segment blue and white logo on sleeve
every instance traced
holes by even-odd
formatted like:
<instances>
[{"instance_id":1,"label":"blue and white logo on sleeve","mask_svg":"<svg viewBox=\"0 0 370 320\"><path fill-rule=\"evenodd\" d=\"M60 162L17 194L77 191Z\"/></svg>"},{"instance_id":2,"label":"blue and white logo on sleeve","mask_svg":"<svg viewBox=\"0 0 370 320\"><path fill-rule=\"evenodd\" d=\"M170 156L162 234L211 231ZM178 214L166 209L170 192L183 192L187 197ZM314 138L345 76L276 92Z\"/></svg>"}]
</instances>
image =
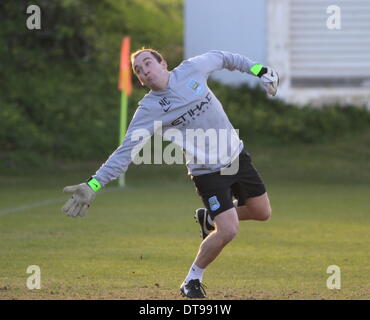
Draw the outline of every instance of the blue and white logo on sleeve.
<instances>
[{"instance_id":1,"label":"blue and white logo on sleeve","mask_svg":"<svg viewBox=\"0 0 370 320\"><path fill-rule=\"evenodd\" d=\"M188 88L190 88L193 92L194 93L198 95L202 93L203 93L204 89L204 85L203 85L199 82L196 80L192 79L188 81Z\"/></svg>"},{"instance_id":2,"label":"blue and white logo on sleeve","mask_svg":"<svg viewBox=\"0 0 370 320\"><path fill-rule=\"evenodd\" d=\"M208 199L208 200L210 207L211 210L214 211L215 211L220 208L220 204L217 198L217 196L213 196Z\"/></svg>"}]
</instances>

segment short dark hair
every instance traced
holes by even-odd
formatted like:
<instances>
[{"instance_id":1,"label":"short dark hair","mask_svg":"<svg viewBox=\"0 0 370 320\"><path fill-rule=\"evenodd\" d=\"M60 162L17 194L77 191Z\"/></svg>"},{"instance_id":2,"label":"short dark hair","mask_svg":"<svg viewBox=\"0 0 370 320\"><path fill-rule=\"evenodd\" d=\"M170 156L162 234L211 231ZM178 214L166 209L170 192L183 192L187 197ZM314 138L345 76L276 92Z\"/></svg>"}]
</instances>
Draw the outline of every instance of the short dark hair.
<instances>
[{"instance_id":1,"label":"short dark hair","mask_svg":"<svg viewBox=\"0 0 370 320\"><path fill-rule=\"evenodd\" d=\"M161 63L164 59L162 55L159 51L155 50L156 49L142 47L142 48L138 50L131 54L131 63L133 66L133 63L136 57L140 54L144 52L150 52L159 63Z\"/></svg>"}]
</instances>

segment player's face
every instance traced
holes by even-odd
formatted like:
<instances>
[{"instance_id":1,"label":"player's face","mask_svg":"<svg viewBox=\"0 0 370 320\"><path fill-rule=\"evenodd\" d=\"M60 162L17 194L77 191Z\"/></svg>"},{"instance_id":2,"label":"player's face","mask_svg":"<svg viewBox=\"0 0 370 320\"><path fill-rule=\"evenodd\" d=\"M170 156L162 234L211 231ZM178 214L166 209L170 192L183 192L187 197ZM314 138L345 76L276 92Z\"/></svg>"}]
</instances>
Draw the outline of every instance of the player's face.
<instances>
[{"instance_id":1,"label":"player's face","mask_svg":"<svg viewBox=\"0 0 370 320\"><path fill-rule=\"evenodd\" d=\"M159 63L153 55L149 52L144 51L137 56L134 61L133 67L136 74L141 84L146 86L152 89L157 87L161 83L163 82L163 78L167 69L167 65L165 61Z\"/></svg>"}]
</instances>

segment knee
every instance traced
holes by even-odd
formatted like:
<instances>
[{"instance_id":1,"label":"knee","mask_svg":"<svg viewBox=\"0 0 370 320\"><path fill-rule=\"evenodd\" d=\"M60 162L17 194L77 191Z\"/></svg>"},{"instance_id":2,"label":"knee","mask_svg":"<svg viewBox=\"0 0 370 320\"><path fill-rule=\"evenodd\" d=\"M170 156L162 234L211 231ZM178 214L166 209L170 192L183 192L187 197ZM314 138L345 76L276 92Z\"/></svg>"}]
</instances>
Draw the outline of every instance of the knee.
<instances>
[{"instance_id":1,"label":"knee","mask_svg":"<svg viewBox=\"0 0 370 320\"><path fill-rule=\"evenodd\" d=\"M262 211L260 215L259 216L259 220L261 221L265 221L269 220L272 214L272 210L270 206L269 207Z\"/></svg>"},{"instance_id":2,"label":"knee","mask_svg":"<svg viewBox=\"0 0 370 320\"><path fill-rule=\"evenodd\" d=\"M238 225L234 225L230 227L229 227L226 229L221 231L220 234L223 244L225 245L230 242L234 239L238 232Z\"/></svg>"}]
</instances>

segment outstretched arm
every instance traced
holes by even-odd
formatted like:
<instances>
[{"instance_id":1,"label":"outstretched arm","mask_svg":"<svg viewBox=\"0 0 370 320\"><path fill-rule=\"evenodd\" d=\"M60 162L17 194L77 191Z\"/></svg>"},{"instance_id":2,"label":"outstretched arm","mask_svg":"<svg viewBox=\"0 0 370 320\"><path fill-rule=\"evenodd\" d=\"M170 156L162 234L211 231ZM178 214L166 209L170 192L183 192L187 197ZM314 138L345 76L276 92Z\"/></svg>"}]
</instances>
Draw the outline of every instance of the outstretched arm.
<instances>
[{"instance_id":1,"label":"outstretched arm","mask_svg":"<svg viewBox=\"0 0 370 320\"><path fill-rule=\"evenodd\" d=\"M110 156L106 162L99 168L93 178L97 179L103 186L113 180L117 179L122 173L127 171L129 165L140 150L142 149L137 146L143 146L150 138L153 134L155 129L153 116L148 107L139 106L135 113L129 126L123 142ZM140 140L137 138L138 136L143 138Z\"/></svg>"},{"instance_id":2,"label":"outstretched arm","mask_svg":"<svg viewBox=\"0 0 370 320\"><path fill-rule=\"evenodd\" d=\"M143 146L146 142L154 134L154 123L149 111L149 109L139 106L128 128L127 133L123 142L111 155L108 159L99 169L87 182L72 186L65 187L63 191L72 194L71 198L66 203L61 210L68 216L73 217L83 217L89 207L96 197L96 193L111 181L118 178L123 172L127 171L127 168L141 148L138 148L138 145ZM135 136L139 136L144 139L136 139ZM140 135L136 135L139 131Z\"/></svg>"},{"instance_id":3,"label":"outstretched arm","mask_svg":"<svg viewBox=\"0 0 370 320\"><path fill-rule=\"evenodd\" d=\"M271 68L256 62L245 56L225 51L213 50L188 60L195 66L195 68L202 72L208 77L213 72L218 70L227 69L231 71L237 70L260 78L268 94L272 95L276 95L277 87L279 82L278 73Z\"/></svg>"}]
</instances>

